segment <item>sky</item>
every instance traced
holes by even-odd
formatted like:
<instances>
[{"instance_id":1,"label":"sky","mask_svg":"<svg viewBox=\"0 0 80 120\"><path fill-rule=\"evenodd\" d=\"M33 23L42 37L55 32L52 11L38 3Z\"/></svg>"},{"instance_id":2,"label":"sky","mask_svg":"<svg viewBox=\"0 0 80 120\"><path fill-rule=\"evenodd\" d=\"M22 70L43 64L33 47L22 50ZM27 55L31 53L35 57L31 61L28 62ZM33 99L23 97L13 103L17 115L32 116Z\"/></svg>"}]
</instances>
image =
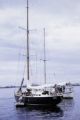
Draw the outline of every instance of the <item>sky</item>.
<instances>
[{"instance_id":1,"label":"sky","mask_svg":"<svg viewBox=\"0 0 80 120\"><path fill-rule=\"evenodd\" d=\"M44 37L43 28L45 28L46 32L45 36L46 42L46 67L47 79L47 83L69 82L77 83L75 82L80 82L80 0L43 0L45 1L39 0L29 0L29 23L30 37L29 35L30 41L30 74L31 82L34 83L44 84L44 79L43 58L43 43ZM0 0L0 86L9 85L20 85L21 80L23 76L25 76L25 84L26 82L26 69L25 71L25 75L22 74L24 74L24 69L26 58L26 13L27 15L26 8L26 0Z\"/></svg>"}]
</instances>

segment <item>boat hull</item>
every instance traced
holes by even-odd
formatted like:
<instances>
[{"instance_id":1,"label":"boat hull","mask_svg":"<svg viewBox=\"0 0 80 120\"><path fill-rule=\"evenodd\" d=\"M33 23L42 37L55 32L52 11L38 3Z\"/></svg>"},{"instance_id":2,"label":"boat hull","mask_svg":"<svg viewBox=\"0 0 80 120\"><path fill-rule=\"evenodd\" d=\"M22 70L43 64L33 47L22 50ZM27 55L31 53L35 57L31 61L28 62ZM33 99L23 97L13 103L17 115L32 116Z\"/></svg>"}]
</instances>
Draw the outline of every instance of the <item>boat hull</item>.
<instances>
[{"instance_id":1,"label":"boat hull","mask_svg":"<svg viewBox=\"0 0 80 120\"><path fill-rule=\"evenodd\" d=\"M71 92L67 92L69 93L63 93L63 99L73 99L73 93Z\"/></svg>"},{"instance_id":2,"label":"boat hull","mask_svg":"<svg viewBox=\"0 0 80 120\"><path fill-rule=\"evenodd\" d=\"M33 97L29 96L31 97L27 96L23 96L23 100L22 100L24 103L24 105L54 105L55 106L61 102L62 98L60 96L50 97Z\"/></svg>"}]
</instances>

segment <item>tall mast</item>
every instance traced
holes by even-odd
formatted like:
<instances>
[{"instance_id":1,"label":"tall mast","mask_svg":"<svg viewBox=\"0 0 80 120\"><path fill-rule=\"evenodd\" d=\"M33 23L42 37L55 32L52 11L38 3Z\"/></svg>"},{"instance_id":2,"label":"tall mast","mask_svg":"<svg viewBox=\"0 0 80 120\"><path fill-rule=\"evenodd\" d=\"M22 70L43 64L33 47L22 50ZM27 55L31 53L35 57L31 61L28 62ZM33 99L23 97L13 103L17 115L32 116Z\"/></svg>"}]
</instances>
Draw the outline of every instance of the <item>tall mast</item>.
<instances>
[{"instance_id":1,"label":"tall mast","mask_svg":"<svg viewBox=\"0 0 80 120\"><path fill-rule=\"evenodd\" d=\"M30 79L29 74L29 18L28 14L29 10L28 4L28 0L27 1L27 80L29 80Z\"/></svg>"},{"instance_id":2,"label":"tall mast","mask_svg":"<svg viewBox=\"0 0 80 120\"><path fill-rule=\"evenodd\" d=\"M46 50L45 45L45 28L43 29L44 33L44 81L46 85L46 52L45 48Z\"/></svg>"}]
</instances>

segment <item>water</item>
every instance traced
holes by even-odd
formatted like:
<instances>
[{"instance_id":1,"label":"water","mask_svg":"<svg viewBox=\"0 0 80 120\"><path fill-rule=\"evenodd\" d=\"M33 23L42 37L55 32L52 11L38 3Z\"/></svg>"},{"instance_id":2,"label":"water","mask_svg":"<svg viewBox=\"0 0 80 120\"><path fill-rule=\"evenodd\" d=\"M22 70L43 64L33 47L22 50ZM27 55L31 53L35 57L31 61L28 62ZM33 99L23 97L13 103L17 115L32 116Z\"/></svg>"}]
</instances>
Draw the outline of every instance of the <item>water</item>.
<instances>
[{"instance_id":1,"label":"water","mask_svg":"<svg viewBox=\"0 0 80 120\"><path fill-rule=\"evenodd\" d=\"M55 108L51 107L41 108L43 107L30 107L16 108L15 105L14 93L14 89L13 88L9 89L11 88L7 89L0 89L0 120L80 120L80 87L75 87L74 90L74 99L72 100L63 100L63 102L58 105L59 106Z\"/></svg>"}]
</instances>

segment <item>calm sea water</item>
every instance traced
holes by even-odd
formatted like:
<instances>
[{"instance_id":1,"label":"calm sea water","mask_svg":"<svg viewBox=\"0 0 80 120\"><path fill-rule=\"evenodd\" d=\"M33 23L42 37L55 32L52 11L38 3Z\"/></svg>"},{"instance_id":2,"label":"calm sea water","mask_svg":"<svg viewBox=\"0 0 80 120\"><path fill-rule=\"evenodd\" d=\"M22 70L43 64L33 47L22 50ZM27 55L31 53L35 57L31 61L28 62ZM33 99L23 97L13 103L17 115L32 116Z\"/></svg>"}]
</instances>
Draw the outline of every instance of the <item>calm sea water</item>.
<instances>
[{"instance_id":1,"label":"calm sea water","mask_svg":"<svg viewBox=\"0 0 80 120\"><path fill-rule=\"evenodd\" d=\"M72 100L63 100L62 103L59 104L58 107L54 108L53 106L51 107L46 108L38 107L32 107L16 108L15 106L14 91L14 89L13 88L9 89L11 88L7 89L0 89L0 120L80 120L80 87L74 87L74 99Z\"/></svg>"}]
</instances>

